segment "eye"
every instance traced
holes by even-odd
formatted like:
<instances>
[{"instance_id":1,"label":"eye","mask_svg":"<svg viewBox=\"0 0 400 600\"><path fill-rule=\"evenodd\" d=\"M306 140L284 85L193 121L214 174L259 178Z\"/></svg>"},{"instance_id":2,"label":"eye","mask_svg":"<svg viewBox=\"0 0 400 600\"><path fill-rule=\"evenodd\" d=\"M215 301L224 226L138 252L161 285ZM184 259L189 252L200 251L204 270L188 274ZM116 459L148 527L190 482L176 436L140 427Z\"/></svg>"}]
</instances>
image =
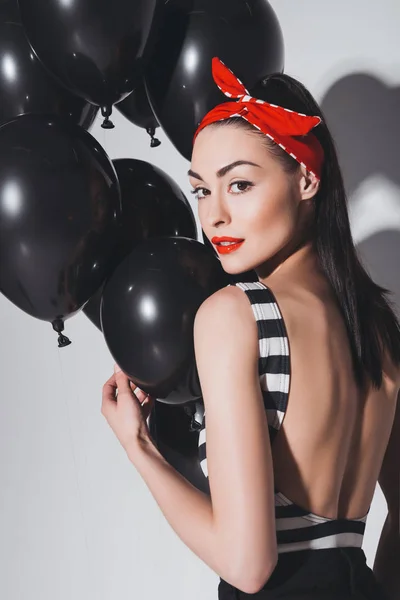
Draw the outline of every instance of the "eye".
<instances>
[{"instance_id":1,"label":"eye","mask_svg":"<svg viewBox=\"0 0 400 600\"><path fill-rule=\"evenodd\" d=\"M254 185L252 182L244 180L240 180L242 181L238 181L231 183L230 187L234 194L242 193L248 191ZM235 192L232 188L237 185L237 189Z\"/></svg>"},{"instance_id":2,"label":"eye","mask_svg":"<svg viewBox=\"0 0 400 600\"><path fill-rule=\"evenodd\" d=\"M210 193L206 188L198 187L192 190L191 189L191 193L195 195L196 199L198 200L202 198L206 195Z\"/></svg>"}]
</instances>

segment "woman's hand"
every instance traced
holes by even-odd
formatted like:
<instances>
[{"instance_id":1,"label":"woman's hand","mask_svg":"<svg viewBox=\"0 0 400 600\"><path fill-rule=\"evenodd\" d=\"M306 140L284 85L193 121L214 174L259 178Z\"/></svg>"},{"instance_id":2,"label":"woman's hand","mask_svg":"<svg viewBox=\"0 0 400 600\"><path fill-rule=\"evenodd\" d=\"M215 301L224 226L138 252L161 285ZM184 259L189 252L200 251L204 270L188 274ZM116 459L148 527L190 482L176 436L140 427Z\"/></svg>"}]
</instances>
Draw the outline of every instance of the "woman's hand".
<instances>
[{"instance_id":1,"label":"woman's hand","mask_svg":"<svg viewBox=\"0 0 400 600\"><path fill-rule=\"evenodd\" d=\"M141 390L129 380L128 376L115 364L114 374L107 381L103 387L101 412L105 418L126 452L131 451L135 444L141 441L146 441L150 439L150 433L146 421L149 416L154 404L154 398Z\"/></svg>"}]
</instances>

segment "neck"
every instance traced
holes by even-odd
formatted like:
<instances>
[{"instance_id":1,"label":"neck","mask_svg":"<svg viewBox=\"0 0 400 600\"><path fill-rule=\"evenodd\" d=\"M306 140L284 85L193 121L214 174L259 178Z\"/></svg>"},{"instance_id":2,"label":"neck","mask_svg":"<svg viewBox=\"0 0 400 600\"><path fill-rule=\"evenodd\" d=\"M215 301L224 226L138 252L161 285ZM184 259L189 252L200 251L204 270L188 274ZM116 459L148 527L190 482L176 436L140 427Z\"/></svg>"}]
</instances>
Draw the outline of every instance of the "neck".
<instances>
[{"instance_id":1,"label":"neck","mask_svg":"<svg viewBox=\"0 0 400 600\"><path fill-rule=\"evenodd\" d=\"M303 279L305 274L316 273L320 271L318 256L315 248L312 227L301 235L301 239L294 239L274 256L265 263L258 266L255 270L260 281L268 285L281 279Z\"/></svg>"}]
</instances>

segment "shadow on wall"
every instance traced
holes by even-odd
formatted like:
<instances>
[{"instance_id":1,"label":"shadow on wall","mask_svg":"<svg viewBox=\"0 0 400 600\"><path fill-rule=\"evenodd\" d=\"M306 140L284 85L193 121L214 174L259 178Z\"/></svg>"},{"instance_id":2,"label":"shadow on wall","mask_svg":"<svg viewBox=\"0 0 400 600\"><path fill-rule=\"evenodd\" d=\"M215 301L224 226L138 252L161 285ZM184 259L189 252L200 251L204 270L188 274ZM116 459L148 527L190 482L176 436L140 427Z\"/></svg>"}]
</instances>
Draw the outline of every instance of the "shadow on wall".
<instances>
[{"instance_id":1,"label":"shadow on wall","mask_svg":"<svg viewBox=\"0 0 400 600\"><path fill-rule=\"evenodd\" d=\"M360 257L374 281L394 292L391 298L396 302L398 314L400 311L400 274L399 269L400 245L400 88L389 88L384 82L369 74L357 73L341 78L327 91L320 104L336 143L349 203L349 214L357 201L357 220L365 221L364 236L354 237ZM372 203L365 198L369 186L363 185L370 179L384 183L376 189L373 206L374 214L368 214ZM361 198L357 197L357 190L359 194L362 186ZM357 228L356 221L352 226L352 230ZM390 198L386 192L390 188ZM376 218L380 211L382 217ZM366 228L370 233L365 234Z\"/></svg>"}]
</instances>

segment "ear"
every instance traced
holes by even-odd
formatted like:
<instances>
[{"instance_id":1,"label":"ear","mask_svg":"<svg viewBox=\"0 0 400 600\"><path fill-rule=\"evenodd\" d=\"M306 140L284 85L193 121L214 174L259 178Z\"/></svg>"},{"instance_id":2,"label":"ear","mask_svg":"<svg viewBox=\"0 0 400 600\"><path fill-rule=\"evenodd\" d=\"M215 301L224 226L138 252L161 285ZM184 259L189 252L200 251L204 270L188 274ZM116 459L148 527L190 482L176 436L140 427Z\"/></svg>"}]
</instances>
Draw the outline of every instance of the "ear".
<instances>
[{"instance_id":1,"label":"ear","mask_svg":"<svg viewBox=\"0 0 400 600\"><path fill-rule=\"evenodd\" d=\"M320 183L319 179L302 165L301 164L300 169L299 189L302 200L311 199L316 194L319 188Z\"/></svg>"}]
</instances>

